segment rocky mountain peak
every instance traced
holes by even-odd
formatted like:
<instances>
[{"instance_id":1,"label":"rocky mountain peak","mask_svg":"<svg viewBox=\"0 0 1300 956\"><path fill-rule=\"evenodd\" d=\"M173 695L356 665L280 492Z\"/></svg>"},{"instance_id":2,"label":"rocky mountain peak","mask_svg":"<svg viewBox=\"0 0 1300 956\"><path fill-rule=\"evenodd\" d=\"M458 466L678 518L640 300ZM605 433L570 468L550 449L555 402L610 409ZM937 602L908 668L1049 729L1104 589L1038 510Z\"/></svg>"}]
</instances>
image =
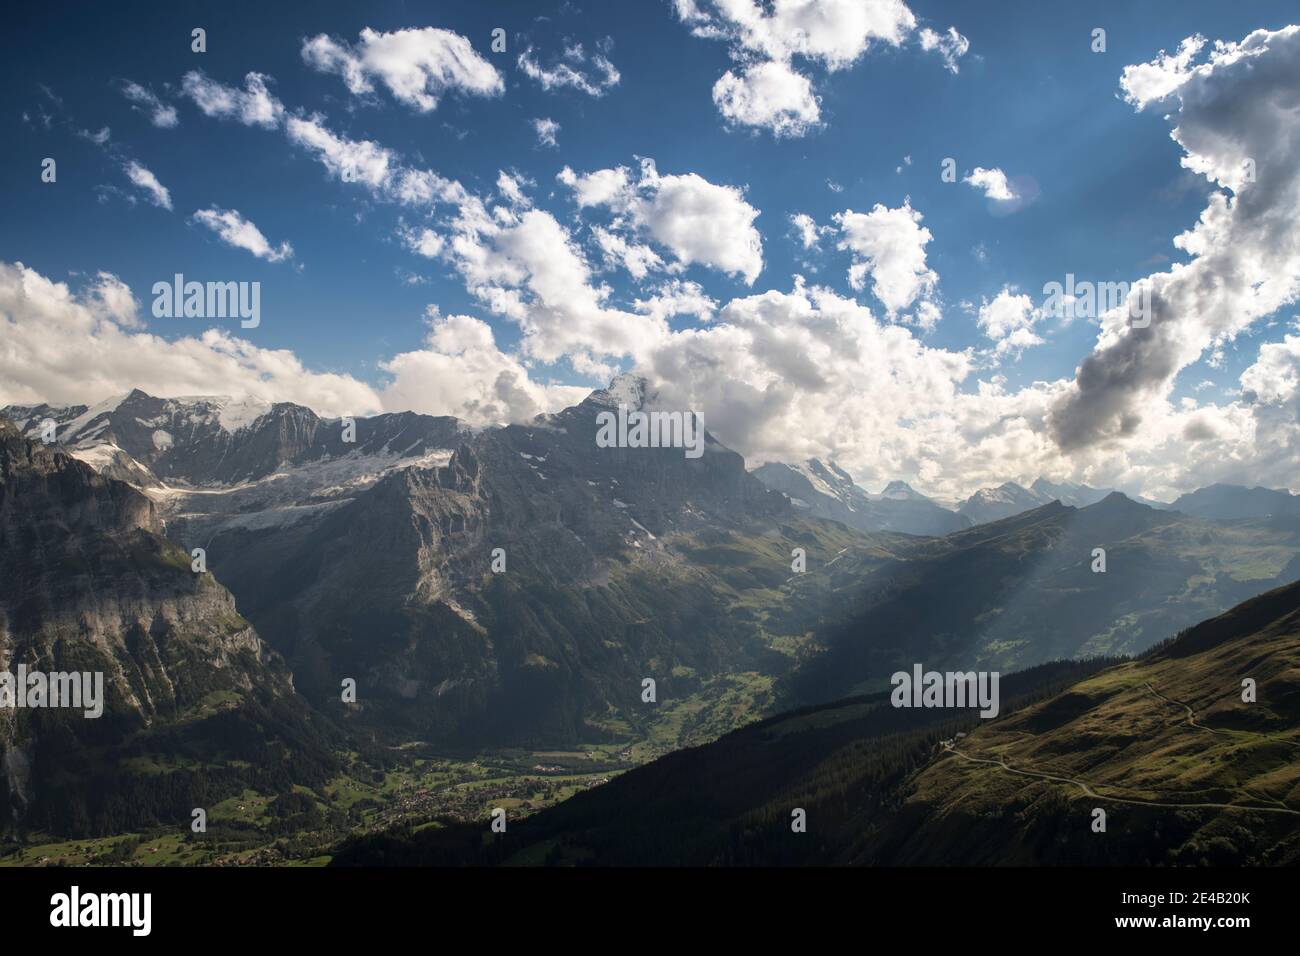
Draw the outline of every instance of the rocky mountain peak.
<instances>
[{"instance_id":1,"label":"rocky mountain peak","mask_svg":"<svg viewBox=\"0 0 1300 956\"><path fill-rule=\"evenodd\" d=\"M629 410L641 410L652 395L648 381L644 376L629 372L625 372L616 376L606 388L593 391L583 403L616 409L620 405L626 406Z\"/></svg>"},{"instance_id":2,"label":"rocky mountain peak","mask_svg":"<svg viewBox=\"0 0 1300 956\"><path fill-rule=\"evenodd\" d=\"M889 482L881 492L879 497L897 500L926 500L925 496L916 491L905 481L897 479Z\"/></svg>"},{"instance_id":3,"label":"rocky mountain peak","mask_svg":"<svg viewBox=\"0 0 1300 956\"><path fill-rule=\"evenodd\" d=\"M103 477L92 468L70 456L23 437L11 422L0 417L0 521L6 529L20 520L47 520L56 522L75 532L123 532L135 530L159 531L161 526L151 501L129 485Z\"/></svg>"}]
</instances>

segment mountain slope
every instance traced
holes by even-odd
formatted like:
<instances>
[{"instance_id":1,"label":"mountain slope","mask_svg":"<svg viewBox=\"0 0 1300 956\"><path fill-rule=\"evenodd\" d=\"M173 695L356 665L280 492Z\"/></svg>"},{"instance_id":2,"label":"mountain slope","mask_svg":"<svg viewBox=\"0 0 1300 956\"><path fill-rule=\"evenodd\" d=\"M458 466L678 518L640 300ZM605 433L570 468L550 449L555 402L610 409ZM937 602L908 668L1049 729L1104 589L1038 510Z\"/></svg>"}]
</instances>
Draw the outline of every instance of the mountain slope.
<instances>
[{"instance_id":1,"label":"mountain slope","mask_svg":"<svg viewBox=\"0 0 1300 956\"><path fill-rule=\"evenodd\" d=\"M973 730L911 782L901 817L926 820L920 831L902 839L901 827L889 852L898 863L927 862L942 857L969 864L987 863L1294 864L1300 861L1300 585L1300 581L1260 596L1191 629L1138 661L1124 664L1082 682L1056 698ZM1104 835L1090 831L1091 813L1097 806L1107 811L1108 825ZM1256 681L1258 701L1242 702L1242 680ZM1049 774L1075 783L1063 783L1035 775Z\"/></svg>"},{"instance_id":2,"label":"mountain slope","mask_svg":"<svg viewBox=\"0 0 1300 956\"><path fill-rule=\"evenodd\" d=\"M192 808L246 788L277 791L301 782L318 782L336 764L320 736L326 732L294 693L289 673L236 610L232 595L209 575L192 573L189 556L160 536L161 526L150 500L126 484L100 475L82 462L22 438L11 424L0 419L0 650L5 671L103 673L103 716L86 718L83 710L53 707L0 709L0 740L7 797L0 812L6 827L19 824L77 836L157 822L186 826Z\"/></svg>"},{"instance_id":3,"label":"mountain slope","mask_svg":"<svg viewBox=\"0 0 1300 956\"><path fill-rule=\"evenodd\" d=\"M750 674L752 707L765 706L771 680L791 667L807 634L854 599L854 569L878 565L909 545L891 535L872 537L795 515L788 501L746 472L742 458L708 437L701 457L689 459L680 448L602 448L596 444L597 416L645 398L643 383L623 381L562 412L523 424L465 435L442 464L410 463L297 522L265 526L228 521L213 530L180 513L169 522L170 536L207 547L210 565L238 596L241 609L288 659L300 690L319 707L389 734L453 743L571 743L640 733L660 712L641 703L642 680L653 678L661 700L713 700L713 682ZM344 677L358 681L358 707L344 710L338 692ZM792 570L795 547L806 551L807 574Z\"/></svg>"},{"instance_id":4,"label":"mountain slope","mask_svg":"<svg viewBox=\"0 0 1300 956\"><path fill-rule=\"evenodd\" d=\"M1078 510L1057 503L936 540L863 576L861 608L854 616L819 633L814 652L782 683L783 699L790 705L819 702L881 688L891 673L919 661L934 667L1015 669L1063 657L1140 652L1177 631L1285 580L1300 553L1300 519L1270 519L1226 525L1150 508L1115 493L1098 503ZM1096 549L1105 551L1106 572L1097 572Z\"/></svg>"},{"instance_id":5,"label":"mountain slope","mask_svg":"<svg viewBox=\"0 0 1300 956\"><path fill-rule=\"evenodd\" d=\"M505 835L488 838L486 822L402 830L350 840L335 857L335 865L485 864L714 865L742 864L999 865L1296 864L1300 859L1300 590L1300 582L1267 593L1190 630L1136 661L1054 664L1003 677L1001 718L984 722L969 711L894 709L884 694L798 711L743 728L706 746L670 755L538 815L511 823ZM1257 680L1258 704L1240 701L1242 678ZM1106 832L1092 832L1093 809L1107 812ZM794 809L806 812L806 833L792 831Z\"/></svg>"},{"instance_id":6,"label":"mountain slope","mask_svg":"<svg viewBox=\"0 0 1300 956\"><path fill-rule=\"evenodd\" d=\"M1199 517L1224 520L1278 516L1291 516L1300 515L1300 497L1282 489L1250 488L1234 485L1216 484L1180 496L1169 507L1174 510Z\"/></svg>"}]
</instances>

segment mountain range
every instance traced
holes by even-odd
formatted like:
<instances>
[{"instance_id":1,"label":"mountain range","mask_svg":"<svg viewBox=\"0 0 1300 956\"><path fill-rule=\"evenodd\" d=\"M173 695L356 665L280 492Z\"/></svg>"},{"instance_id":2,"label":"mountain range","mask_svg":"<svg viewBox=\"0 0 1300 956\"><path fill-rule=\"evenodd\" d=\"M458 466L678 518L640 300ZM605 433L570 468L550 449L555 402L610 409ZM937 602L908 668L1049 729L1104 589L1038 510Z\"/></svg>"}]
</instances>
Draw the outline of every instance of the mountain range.
<instances>
[{"instance_id":1,"label":"mountain range","mask_svg":"<svg viewBox=\"0 0 1300 956\"><path fill-rule=\"evenodd\" d=\"M867 492L837 463L814 458L798 464L767 462L751 472L770 488L788 496L796 508L816 517L837 521L862 531L894 531L915 535L940 536L969 527L1014 516L1056 501L1075 508L1096 504L1114 491L1076 483L1054 482L1040 476L1027 488L1013 482L981 489L950 507L922 494L900 479L889 482L879 494ZM1260 507L1247 514L1219 514L1222 509L1187 510L1201 517L1256 517L1271 513ZM1138 496L1133 499L1156 508L1177 507ZM1291 497L1287 492L1269 492L1257 488L1258 494ZM1230 497L1235 489L1230 486L1215 486L1223 489L1223 497Z\"/></svg>"},{"instance_id":2,"label":"mountain range","mask_svg":"<svg viewBox=\"0 0 1300 956\"><path fill-rule=\"evenodd\" d=\"M809 520L745 471L743 459L709 437L698 460L672 448L597 448L597 416L622 404L644 402L644 382L624 379L572 408L523 426L473 431L449 419L404 414L355 419L354 442L343 440L345 424L291 404L252 407L226 399L164 400L137 392L99 407L5 409L33 437L48 417L60 423L58 447L134 483L153 502L168 537L189 553L201 548L211 574L234 592L240 611L288 661L299 693L332 718L404 737L418 735L449 742L571 742L633 732L644 718L638 702L645 677L679 699L704 694L714 677L754 674L754 694L762 698L824 612L849 599L851 577L833 577L852 561L879 561L866 540L837 525ZM796 547L810 554L806 576L791 571ZM355 705L339 699L344 678L358 682Z\"/></svg>"},{"instance_id":3,"label":"mountain range","mask_svg":"<svg viewBox=\"0 0 1300 956\"><path fill-rule=\"evenodd\" d=\"M872 495L857 485L849 474L832 461L825 463L815 458L795 465L773 462L762 465L752 472L765 486L788 496L794 506L812 516L837 521L860 531L891 531L919 535L943 535L970 525L970 520L940 506L901 481L891 482L879 495Z\"/></svg>"},{"instance_id":4,"label":"mountain range","mask_svg":"<svg viewBox=\"0 0 1300 956\"><path fill-rule=\"evenodd\" d=\"M1180 496L1168 507L1194 516L1223 520L1292 516L1300 515L1300 495L1294 495L1285 490L1215 484Z\"/></svg>"},{"instance_id":5,"label":"mountain range","mask_svg":"<svg viewBox=\"0 0 1300 956\"><path fill-rule=\"evenodd\" d=\"M993 518L996 495L981 496L979 518L946 509L899 481L872 495L831 461L746 469L744 459L708 434L698 459L677 448L600 448L599 418L621 406L653 411L659 399L642 379L623 377L569 409L519 425L474 430L453 419L408 413L328 420L300 405L219 398L160 399L138 391L94 407L7 407L3 563L13 570L2 601L10 661L108 656L113 719L56 732L57 717L22 715L4 742L12 821L65 833L106 832L123 822L171 821L204 783L193 762L219 769L217 790L339 792L339 774L417 742L440 748L622 748L638 761L708 741L767 714L880 691L891 672L921 659L928 665L1030 670L1053 661L1139 653L1181 629L1300 574L1300 517L1276 512L1222 519L1157 508L1079 485L1002 486L1015 514ZM133 595L124 609L99 595ZM53 420L55 443L41 440Z\"/></svg>"}]
</instances>

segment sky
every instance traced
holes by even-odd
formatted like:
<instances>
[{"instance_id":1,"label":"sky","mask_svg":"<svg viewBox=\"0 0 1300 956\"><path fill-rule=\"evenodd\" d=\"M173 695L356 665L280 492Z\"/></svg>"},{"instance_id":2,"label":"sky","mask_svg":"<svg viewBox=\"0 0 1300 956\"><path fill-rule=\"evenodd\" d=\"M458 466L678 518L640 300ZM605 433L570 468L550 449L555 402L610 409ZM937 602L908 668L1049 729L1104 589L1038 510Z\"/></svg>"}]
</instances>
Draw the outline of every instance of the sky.
<instances>
[{"instance_id":1,"label":"sky","mask_svg":"<svg viewBox=\"0 0 1300 956\"><path fill-rule=\"evenodd\" d=\"M1164 497L1217 481L1300 489L1300 239L1300 33L1293 5L1284 2L996 3L884 0L650 0L618 3L521 2L226 4L176 9L143 3L27 5L2 42L0 224L0 403L92 403L139 387L155 395L250 394L335 415L410 409L484 424L524 420L574 403L624 370L646 375L666 407L695 408L715 436L756 463L832 457L871 491L898 477L945 498L1040 475ZM185 281L259 283L259 320L156 315L154 284ZM1093 308L1048 294L1072 275L1075 285L1123 283L1131 299Z\"/></svg>"}]
</instances>

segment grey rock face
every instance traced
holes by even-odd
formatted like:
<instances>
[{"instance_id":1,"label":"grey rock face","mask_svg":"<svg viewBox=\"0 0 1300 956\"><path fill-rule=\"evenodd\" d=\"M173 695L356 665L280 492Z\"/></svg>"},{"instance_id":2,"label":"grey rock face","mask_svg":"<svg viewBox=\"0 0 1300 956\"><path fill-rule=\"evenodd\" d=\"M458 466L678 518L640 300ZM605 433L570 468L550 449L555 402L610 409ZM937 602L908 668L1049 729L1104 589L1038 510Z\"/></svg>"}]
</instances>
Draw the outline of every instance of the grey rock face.
<instances>
[{"instance_id":1,"label":"grey rock face","mask_svg":"<svg viewBox=\"0 0 1300 956\"><path fill-rule=\"evenodd\" d=\"M209 574L194 574L188 555L160 535L163 526L146 495L62 453L23 438L12 424L0 419L0 671L101 672L104 692L102 717L87 718L82 709L0 709L0 736L9 795L8 819L21 820L34 806L45 814L42 824L70 823L53 793L77 783L79 808L95 798L96 775L104 766L69 776L69 768L84 765L92 750L103 758L131 739L140 748L150 734L181 720L198 721L219 700L237 710L246 699L292 699L293 689L288 672L236 610L233 596ZM214 760L220 749L214 744L207 757ZM108 773L118 773L110 759Z\"/></svg>"},{"instance_id":2,"label":"grey rock face","mask_svg":"<svg viewBox=\"0 0 1300 956\"><path fill-rule=\"evenodd\" d=\"M260 528L226 525L210 543L214 570L239 596L241 608L289 659L299 688L326 707L337 694L338 674L354 676L367 691L363 718L443 737L483 735L571 740L608 702L630 703L649 659L682 660L709 672L753 654L754 630L725 622L724 608L680 549L704 536L769 530L794 515L789 502L746 472L743 458L707 437L701 457L688 459L682 448L599 447L597 417L631 401L637 409L647 400L643 383L623 383L616 392L600 390L575 407L523 424L465 434L443 463L395 468L337 506L294 525ZM496 548L507 571L492 570Z\"/></svg>"}]
</instances>

